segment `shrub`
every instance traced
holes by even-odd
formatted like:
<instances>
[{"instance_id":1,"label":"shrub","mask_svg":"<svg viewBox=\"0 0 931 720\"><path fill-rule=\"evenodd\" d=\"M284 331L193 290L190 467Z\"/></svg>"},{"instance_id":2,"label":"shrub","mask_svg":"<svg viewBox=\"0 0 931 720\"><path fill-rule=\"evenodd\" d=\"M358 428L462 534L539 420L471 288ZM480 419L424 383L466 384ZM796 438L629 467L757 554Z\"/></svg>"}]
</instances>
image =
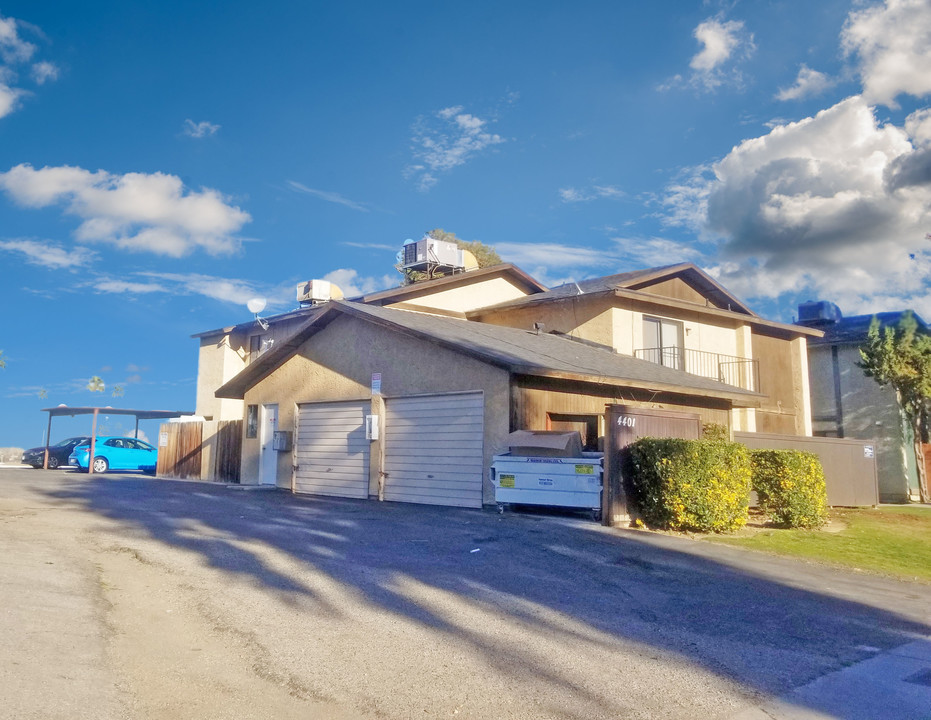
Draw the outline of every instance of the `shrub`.
<instances>
[{"instance_id":1,"label":"shrub","mask_svg":"<svg viewBox=\"0 0 931 720\"><path fill-rule=\"evenodd\" d=\"M751 455L753 472L752 487L757 492L760 509L768 515L773 522L781 526L797 528L809 528L822 526L827 518L827 505L826 488L822 465L814 453L790 450L752 450Z\"/></svg>"},{"instance_id":2,"label":"shrub","mask_svg":"<svg viewBox=\"0 0 931 720\"><path fill-rule=\"evenodd\" d=\"M738 529L747 522L751 471L749 452L744 445L720 439L687 440L675 438L641 438L628 447L627 479L630 495L647 523L662 528L703 532L726 532Z\"/></svg>"}]
</instances>

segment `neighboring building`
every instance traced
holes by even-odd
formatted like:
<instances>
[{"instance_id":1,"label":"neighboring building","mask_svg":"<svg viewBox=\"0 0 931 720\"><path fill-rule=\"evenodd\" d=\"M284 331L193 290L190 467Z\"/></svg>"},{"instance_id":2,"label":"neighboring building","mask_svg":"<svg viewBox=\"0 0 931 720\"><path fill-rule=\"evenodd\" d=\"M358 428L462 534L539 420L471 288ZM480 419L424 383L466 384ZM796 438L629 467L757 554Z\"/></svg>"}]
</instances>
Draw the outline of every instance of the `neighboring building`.
<instances>
[{"instance_id":1,"label":"neighboring building","mask_svg":"<svg viewBox=\"0 0 931 720\"><path fill-rule=\"evenodd\" d=\"M550 291L512 265L499 265L346 300L335 300L267 319L271 347L246 353L246 339L260 330L253 322L200 335L201 345L197 414L209 415L208 407L244 418L242 481L274 484L299 492L476 507L493 502L493 489L487 478L492 455L506 450L507 435L515 429L579 429L588 449L598 448L605 434L604 411L607 403L689 411L733 429L810 435L806 338L821 336L816 330L762 320L694 265L684 264L582 282ZM293 450L277 451L272 442L274 432L292 433Z\"/></svg>"},{"instance_id":2,"label":"neighboring building","mask_svg":"<svg viewBox=\"0 0 931 720\"><path fill-rule=\"evenodd\" d=\"M881 387L856 364L861 360L859 349L865 342L873 317L877 317L883 326L893 326L899 322L906 311L844 317L835 303L820 301L799 304L799 324L824 331L823 337L810 340L808 349L812 410L813 432L814 436L849 438L872 441L876 455L880 502L907 503L912 495L917 495L918 479L911 428L898 403L893 388ZM920 328L927 330L925 323L915 314Z\"/></svg>"}]
</instances>

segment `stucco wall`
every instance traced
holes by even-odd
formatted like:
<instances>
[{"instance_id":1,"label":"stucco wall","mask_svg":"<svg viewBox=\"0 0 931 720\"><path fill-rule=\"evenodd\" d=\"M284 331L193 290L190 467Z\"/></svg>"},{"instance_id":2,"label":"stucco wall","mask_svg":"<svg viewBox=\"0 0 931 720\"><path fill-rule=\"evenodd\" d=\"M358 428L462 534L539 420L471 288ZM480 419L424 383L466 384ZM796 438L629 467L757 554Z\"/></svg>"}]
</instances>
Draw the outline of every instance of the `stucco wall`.
<instances>
[{"instance_id":1,"label":"stucco wall","mask_svg":"<svg viewBox=\"0 0 931 720\"><path fill-rule=\"evenodd\" d=\"M228 335L217 335L200 339L195 414L215 420L232 420L241 419L243 415L243 402L238 400L216 398L215 391L223 384L240 372L245 366L241 343Z\"/></svg>"},{"instance_id":2,"label":"stucco wall","mask_svg":"<svg viewBox=\"0 0 931 720\"><path fill-rule=\"evenodd\" d=\"M464 312L475 309L525 297L527 292L504 277L493 277L482 281L462 286L404 298L400 303L451 311ZM394 304L386 305L391 308Z\"/></svg>"},{"instance_id":3,"label":"stucco wall","mask_svg":"<svg viewBox=\"0 0 931 720\"><path fill-rule=\"evenodd\" d=\"M842 431L842 437L873 441L876 453L880 498L881 502L908 502L909 487L917 488L917 474L910 430L898 406L893 389L880 387L873 379L866 376L855 364L860 360L858 348L852 345L839 345L837 351L837 365L840 394L840 409L837 402L834 375L834 364L830 345L820 345L809 349L809 362L812 402L816 431Z\"/></svg>"},{"instance_id":4,"label":"stucco wall","mask_svg":"<svg viewBox=\"0 0 931 720\"><path fill-rule=\"evenodd\" d=\"M530 330L534 328L534 323L543 323L543 332L554 332L567 334L607 346L613 348L614 320L611 297L589 297L569 298L556 302L488 312L482 315L478 320L491 324Z\"/></svg>"},{"instance_id":5,"label":"stucco wall","mask_svg":"<svg viewBox=\"0 0 931 720\"><path fill-rule=\"evenodd\" d=\"M428 341L409 337L356 318L341 316L301 346L299 351L268 377L246 393L245 404L277 403L279 407L278 429L294 431L297 405L306 402L371 399L371 374L377 372L382 374L382 395L386 398L438 392L483 391L485 403L484 416L485 431L484 444L485 467L490 466L493 454L504 451L504 443L509 430L509 372L446 349ZM259 438L243 438L242 483L258 482ZM280 487L291 487L292 454L279 452L277 482ZM483 482L483 498L486 503L494 503L493 489L485 475ZM380 453L378 447L372 447L371 476L377 478ZM375 401L372 412L382 414L381 423L384 429L383 403Z\"/></svg>"}]
</instances>

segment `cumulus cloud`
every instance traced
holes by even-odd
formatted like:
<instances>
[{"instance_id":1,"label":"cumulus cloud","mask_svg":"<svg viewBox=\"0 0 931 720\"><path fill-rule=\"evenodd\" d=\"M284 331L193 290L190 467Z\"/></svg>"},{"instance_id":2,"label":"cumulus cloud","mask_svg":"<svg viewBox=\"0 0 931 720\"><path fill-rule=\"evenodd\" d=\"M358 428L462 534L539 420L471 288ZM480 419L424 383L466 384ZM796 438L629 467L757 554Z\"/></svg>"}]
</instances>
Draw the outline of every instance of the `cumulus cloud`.
<instances>
[{"instance_id":1,"label":"cumulus cloud","mask_svg":"<svg viewBox=\"0 0 931 720\"><path fill-rule=\"evenodd\" d=\"M324 275L322 279L337 285L347 298L360 296L398 285L401 276L385 276L378 278L360 276L355 269L336 269Z\"/></svg>"},{"instance_id":2,"label":"cumulus cloud","mask_svg":"<svg viewBox=\"0 0 931 720\"><path fill-rule=\"evenodd\" d=\"M188 136L194 138L200 138L215 135L221 126L207 121L203 121L196 123L189 118L184 121L183 133Z\"/></svg>"},{"instance_id":3,"label":"cumulus cloud","mask_svg":"<svg viewBox=\"0 0 931 720\"><path fill-rule=\"evenodd\" d=\"M931 249L924 237L931 225L931 165L929 111L923 110L909 116L903 127L880 123L863 97L855 96L800 122L777 127L765 136L744 141L714 166L702 189L696 180L696 204L691 214L681 209L679 214L701 231L716 233L721 239L721 261L711 269L730 289L747 298L775 297L802 292L838 301L855 310L871 304L874 310L894 300L926 298L915 307L931 309L926 286L931 270ZM671 191L670 196L687 206L680 192Z\"/></svg>"},{"instance_id":4,"label":"cumulus cloud","mask_svg":"<svg viewBox=\"0 0 931 720\"><path fill-rule=\"evenodd\" d=\"M742 85L743 76L738 66L739 62L749 57L755 51L754 36L746 30L743 22L734 20L726 21L721 17L706 19L694 29L693 36L701 46L690 62L691 74L685 79L679 74L666 83L660 86L659 90L667 90L675 87L688 86L701 90L712 91L723 85Z\"/></svg>"},{"instance_id":5,"label":"cumulus cloud","mask_svg":"<svg viewBox=\"0 0 931 720\"><path fill-rule=\"evenodd\" d=\"M623 197L625 193L621 190L613 186L596 186L581 189L572 187L563 188L558 191L561 199L564 203L569 203L590 202L594 200L606 198L618 198Z\"/></svg>"},{"instance_id":6,"label":"cumulus cloud","mask_svg":"<svg viewBox=\"0 0 931 720\"><path fill-rule=\"evenodd\" d=\"M841 37L842 48L848 56L857 55L864 97L867 102L897 107L895 98L902 93L920 97L931 93L931 4L926 0L888 0L883 4L875 5L851 13L846 21Z\"/></svg>"},{"instance_id":7,"label":"cumulus cloud","mask_svg":"<svg viewBox=\"0 0 931 720\"><path fill-rule=\"evenodd\" d=\"M418 118L413 127L412 150L415 162L405 169L405 176L417 178L418 189L426 192L438 182L438 175L464 164L474 156L488 148L506 142L501 136L487 131L488 121L464 112L463 106L452 106L437 111L432 118Z\"/></svg>"},{"instance_id":8,"label":"cumulus cloud","mask_svg":"<svg viewBox=\"0 0 931 720\"><path fill-rule=\"evenodd\" d=\"M369 208L362 204L349 199L337 193L328 191L320 190L308 187L299 182L288 180L287 183L293 190L313 196L328 202L342 205L361 212L370 212Z\"/></svg>"},{"instance_id":9,"label":"cumulus cloud","mask_svg":"<svg viewBox=\"0 0 931 720\"><path fill-rule=\"evenodd\" d=\"M794 85L780 90L776 95L776 99L784 101L796 100L819 95L832 86L834 82L825 74L807 67L803 64L800 69Z\"/></svg>"},{"instance_id":10,"label":"cumulus cloud","mask_svg":"<svg viewBox=\"0 0 931 720\"><path fill-rule=\"evenodd\" d=\"M95 252L83 247L78 247L72 250L68 250L54 243L46 243L25 239L0 241L0 250L19 255L28 263L56 270L77 268L89 265L96 257Z\"/></svg>"},{"instance_id":11,"label":"cumulus cloud","mask_svg":"<svg viewBox=\"0 0 931 720\"><path fill-rule=\"evenodd\" d=\"M108 243L123 249L180 257L200 248L213 255L229 254L239 249L240 241L235 234L251 219L247 212L229 204L224 196L211 188L195 192L186 190L178 177L159 173L148 174L140 173L114 174L101 170L93 172L77 167L63 166L37 169L23 163L0 175L0 188L21 205L32 208L63 206L64 212L83 219L75 233L78 241Z\"/></svg>"}]
</instances>

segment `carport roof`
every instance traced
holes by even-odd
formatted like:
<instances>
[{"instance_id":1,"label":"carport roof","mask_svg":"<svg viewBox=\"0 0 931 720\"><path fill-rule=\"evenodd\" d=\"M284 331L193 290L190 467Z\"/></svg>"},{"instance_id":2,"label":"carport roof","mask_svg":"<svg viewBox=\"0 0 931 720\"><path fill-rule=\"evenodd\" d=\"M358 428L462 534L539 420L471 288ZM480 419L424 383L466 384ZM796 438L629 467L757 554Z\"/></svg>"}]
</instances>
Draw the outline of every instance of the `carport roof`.
<instances>
[{"instance_id":1,"label":"carport roof","mask_svg":"<svg viewBox=\"0 0 931 720\"><path fill-rule=\"evenodd\" d=\"M727 400L740 407L758 407L762 395L710 379L617 353L612 349L560 336L508 327L361 304L347 301L330 301L325 310L216 391L217 397L242 399L247 390L270 374L297 351L302 344L341 315L348 315L400 333L419 338L508 370L514 374L560 379Z\"/></svg>"},{"instance_id":2,"label":"carport roof","mask_svg":"<svg viewBox=\"0 0 931 720\"><path fill-rule=\"evenodd\" d=\"M193 415L193 411L181 411L147 410L115 408L107 406L103 407L76 407L62 405L41 410L49 413L50 417L63 416L72 416L88 414L125 415L135 416L138 420L159 419L165 419L187 415Z\"/></svg>"}]
</instances>

